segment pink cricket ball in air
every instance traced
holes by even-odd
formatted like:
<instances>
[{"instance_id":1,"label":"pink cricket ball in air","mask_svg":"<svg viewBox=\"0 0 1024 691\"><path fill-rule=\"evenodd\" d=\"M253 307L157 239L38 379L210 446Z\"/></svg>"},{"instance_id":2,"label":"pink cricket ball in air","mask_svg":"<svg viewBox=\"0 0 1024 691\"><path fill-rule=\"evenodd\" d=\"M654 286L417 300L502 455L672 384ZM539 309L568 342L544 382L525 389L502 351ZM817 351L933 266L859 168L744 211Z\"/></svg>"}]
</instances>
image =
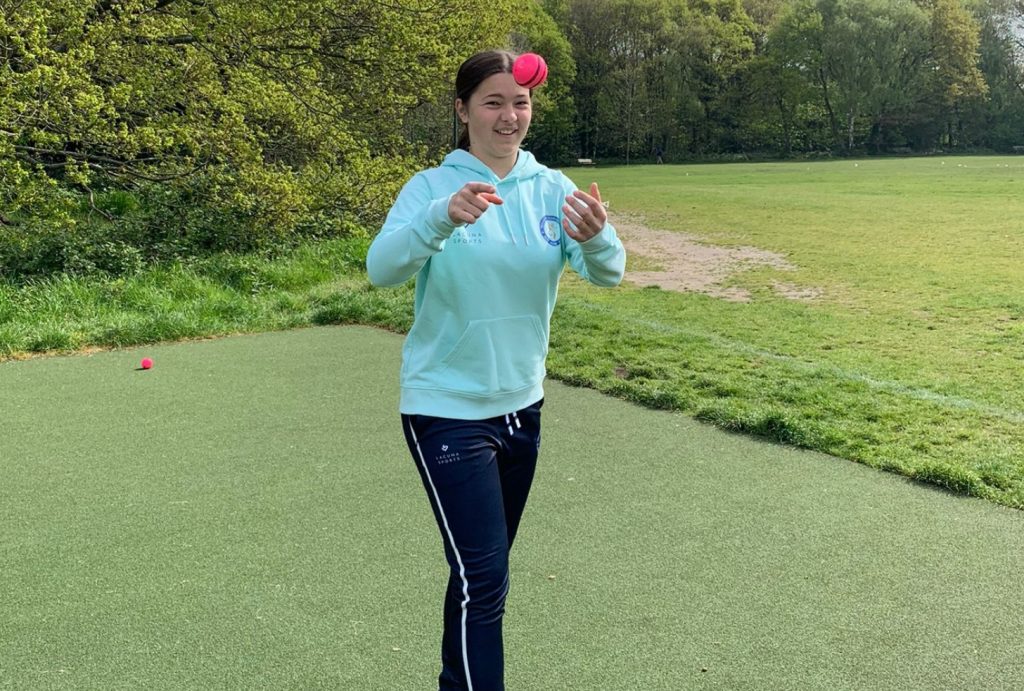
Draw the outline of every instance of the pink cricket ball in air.
<instances>
[{"instance_id":1,"label":"pink cricket ball in air","mask_svg":"<svg viewBox=\"0 0 1024 691\"><path fill-rule=\"evenodd\" d=\"M545 60L539 55L535 53L525 53L516 58L513 64L512 72L515 82L525 88L532 89L543 84L547 77L548 69Z\"/></svg>"},{"instance_id":2,"label":"pink cricket ball in air","mask_svg":"<svg viewBox=\"0 0 1024 691\"><path fill-rule=\"evenodd\" d=\"M148 358L143 358L141 361L141 368L145 370L151 369L153 365L152 359Z\"/></svg>"}]
</instances>

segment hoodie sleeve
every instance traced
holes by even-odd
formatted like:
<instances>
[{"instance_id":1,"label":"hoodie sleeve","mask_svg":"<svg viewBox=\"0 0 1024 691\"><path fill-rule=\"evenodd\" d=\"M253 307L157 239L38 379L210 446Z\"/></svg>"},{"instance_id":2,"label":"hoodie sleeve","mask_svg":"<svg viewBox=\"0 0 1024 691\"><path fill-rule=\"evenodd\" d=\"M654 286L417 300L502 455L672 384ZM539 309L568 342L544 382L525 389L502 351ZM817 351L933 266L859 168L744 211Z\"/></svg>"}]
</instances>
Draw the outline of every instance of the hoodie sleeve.
<instances>
[{"instance_id":1,"label":"hoodie sleeve","mask_svg":"<svg viewBox=\"0 0 1024 691\"><path fill-rule=\"evenodd\" d=\"M611 222L606 222L602 230L592 238L582 243L577 242L561 230L564 250L571 268L587 281L598 286L613 287L619 284L624 274L626 259L625 249L618 237ZM568 178L564 178L565 195L571 195L576 188Z\"/></svg>"},{"instance_id":2,"label":"hoodie sleeve","mask_svg":"<svg viewBox=\"0 0 1024 691\"><path fill-rule=\"evenodd\" d=\"M432 199L428 183L422 174L416 174L403 188L387 216L383 226L371 244L366 261L369 280L373 285L383 287L400 285L416 274L429 258L443 249L444 242L460 224L453 224L447 212L450 195Z\"/></svg>"}]
</instances>

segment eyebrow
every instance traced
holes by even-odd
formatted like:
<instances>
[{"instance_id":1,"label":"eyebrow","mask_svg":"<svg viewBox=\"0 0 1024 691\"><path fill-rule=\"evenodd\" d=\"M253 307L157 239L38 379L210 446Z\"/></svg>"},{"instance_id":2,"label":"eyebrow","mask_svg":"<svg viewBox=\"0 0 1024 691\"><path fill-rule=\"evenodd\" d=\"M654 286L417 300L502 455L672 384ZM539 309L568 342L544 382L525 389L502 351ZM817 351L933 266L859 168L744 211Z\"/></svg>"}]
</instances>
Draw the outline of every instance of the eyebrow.
<instances>
[{"instance_id":1,"label":"eyebrow","mask_svg":"<svg viewBox=\"0 0 1024 691\"><path fill-rule=\"evenodd\" d=\"M485 99L490 98L505 98L505 95L500 93L492 93L481 97ZM528 94L517 94L512 97L515 98L524 98L528 96Z\"/></svg>"}]
</instances>

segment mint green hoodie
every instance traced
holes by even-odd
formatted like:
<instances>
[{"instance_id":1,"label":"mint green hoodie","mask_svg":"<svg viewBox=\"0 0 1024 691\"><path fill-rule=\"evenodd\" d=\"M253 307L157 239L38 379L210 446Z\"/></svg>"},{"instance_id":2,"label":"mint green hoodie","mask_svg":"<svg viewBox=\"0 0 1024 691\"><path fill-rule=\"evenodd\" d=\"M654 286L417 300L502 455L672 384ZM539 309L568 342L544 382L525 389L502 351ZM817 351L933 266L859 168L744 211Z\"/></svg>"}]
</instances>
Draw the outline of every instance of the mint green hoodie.
<instances>
[{"instance_id":1,"label":"mint green hoodie","mask_svg":"<svg viewBox=\"0 0 1024 691\"><path fill-rule=\"evenodd\" d=\"M484 419L516 411L541 399L551 315L555 304L559 278L567 261L583 278L601 287L618 285L625 267L625 251L611 224L585 243L578 243L563 232L561 208L576 186L561 173L543 166L528 152L520 150L513 170L502 180L475 156L459 148L448 155L439 167L417 173L403 188L367 255L368 278L375 286L396 286L416 275L414 322L403 347L400 412L461 419ZM447 213L449 198L469 181L493 184L505 204L490 206L474 224L453 224Z\"/></svg>"}]
</instances>

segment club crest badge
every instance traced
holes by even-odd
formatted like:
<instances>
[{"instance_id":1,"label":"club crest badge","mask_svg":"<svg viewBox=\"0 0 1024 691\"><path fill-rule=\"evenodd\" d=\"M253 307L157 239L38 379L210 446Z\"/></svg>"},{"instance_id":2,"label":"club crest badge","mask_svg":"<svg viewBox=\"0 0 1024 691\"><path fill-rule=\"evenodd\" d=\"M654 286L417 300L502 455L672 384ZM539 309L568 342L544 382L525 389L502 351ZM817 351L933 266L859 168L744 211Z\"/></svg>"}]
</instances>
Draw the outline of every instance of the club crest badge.
<instances>
[{"instance_id":1,"label":"club crest badge","mask_svg":"<svg viewBox=\"0 0 1024 691\"><path fill-rule=\"evenodd\" d=\"M560 226L559 219L555 216L549 215L545 215L541 220L539 224L539 230L540 234L549 245L556 246L560 245Z\"/></svg>"}]
</instances>

